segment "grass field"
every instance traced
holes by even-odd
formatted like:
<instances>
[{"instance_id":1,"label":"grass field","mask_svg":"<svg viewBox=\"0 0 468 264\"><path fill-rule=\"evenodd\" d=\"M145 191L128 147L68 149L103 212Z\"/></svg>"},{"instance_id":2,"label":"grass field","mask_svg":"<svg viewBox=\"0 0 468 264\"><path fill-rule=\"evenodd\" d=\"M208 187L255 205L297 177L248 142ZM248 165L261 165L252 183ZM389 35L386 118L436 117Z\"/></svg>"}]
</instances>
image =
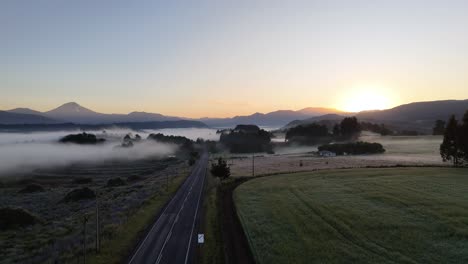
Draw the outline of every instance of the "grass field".
<instances>
[{"instance_id":1,"label":"grass field","mask_svg":"<svg viewBox=\"0 0 468 264\"><path fill-rule=\"evenodd\" d=\"M272 176L255 179L243 184L237 188L234 194L236 206L257 263L468 263L468 169L438 168L390 168L388 169L361 169L335 170Z\"/></svg>"}]
</instances>

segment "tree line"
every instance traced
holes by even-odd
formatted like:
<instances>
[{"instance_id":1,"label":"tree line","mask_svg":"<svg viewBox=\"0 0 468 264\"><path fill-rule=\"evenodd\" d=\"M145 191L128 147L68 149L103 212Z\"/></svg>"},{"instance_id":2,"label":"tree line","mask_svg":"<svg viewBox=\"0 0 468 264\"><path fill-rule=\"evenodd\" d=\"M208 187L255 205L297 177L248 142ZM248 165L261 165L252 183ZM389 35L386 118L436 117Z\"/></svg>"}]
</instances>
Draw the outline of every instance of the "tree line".
<instances>
[{"instance_id":1,"label":"tree line","mask_svg":"<svg viewBox=\"0 0 468 264\"><path fill-rule=\"evenodd\" d=\"M286 141L291 142L302 144L311 144L324 143L329 142L335 140L348 140L357 139L362 130L361 125L356 117L345 117L340 123L335 125L331 133L329 131L327 126L322 124L314 123L307 125L300 125L289 129L286 133L285 137Z\"/></svg>"},{"instance_id":2,"label":"tree line","mask_svg":"<svg viewBox=\"0 0 468 264\"><path fill-rule=\"evenodd\" d=\"M460 123L456 118L455 115L452 115L447 122L443 135L443 141L440 147L440 154L444 162L452 162L454 166L460 166L468 164L468 111L466 111Z\"/></svg>"}]
</instances>

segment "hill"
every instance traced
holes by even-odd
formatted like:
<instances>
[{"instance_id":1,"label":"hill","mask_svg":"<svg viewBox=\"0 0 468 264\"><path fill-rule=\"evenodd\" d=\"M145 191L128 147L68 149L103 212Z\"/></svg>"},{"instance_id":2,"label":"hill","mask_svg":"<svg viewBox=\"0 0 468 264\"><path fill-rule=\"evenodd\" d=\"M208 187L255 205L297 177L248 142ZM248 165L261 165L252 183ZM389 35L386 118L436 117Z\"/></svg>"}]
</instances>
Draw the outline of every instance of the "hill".
<instances>
[{"instance_id":1,"label":"hill","mask_svg":"<svg viewBox=\"0 0 468 264\"><path fill-rule=\"evenodd\" d=\"M382 123L393 129L400 130L411 130L423 133L431 133L435 121L439 119L446 120L453 114L455 114L459 120L468 109L468 100L445 100L441 101L417 102L414 103L406 104L385 110L365 111L354 114L360 121L364 121L381 124ZM329 121L329 123L338 122L346 116L333 114L331 115L326 115L300 120L292 121L282 128L285 129L303 124L308 124L316 122L320 122Z\"/></svg>"},{"instance_id":2,"label":"hill","mask_svg":"<svg viewBox=\"0 0 468 264\"><path fill-rule=\"evenodd\" d=\"M18 113L4 111L0 111L0 124L12 125L13 124L52 124L57 123L57 121L53 119L39 115Z\"/></svg>"},{"instance_id":3,"label":"hill","mask_svg":"<svg viewBox=\"0 0 468 264\"><path fill-rule=\"evenodd\" d=\"M238 124L254 124L260 126L280 127L294 120L310 118L311 117L323 115L325 113L344 113L338 110L326 108L307 108L296 111L290 110L280 110L263 114L265 113L255 113L251 115L245 116L237 116L230 118L203 118L199 120L203 122L210 126L217 127L233 127Z\"/></svg>"}]
</instances>

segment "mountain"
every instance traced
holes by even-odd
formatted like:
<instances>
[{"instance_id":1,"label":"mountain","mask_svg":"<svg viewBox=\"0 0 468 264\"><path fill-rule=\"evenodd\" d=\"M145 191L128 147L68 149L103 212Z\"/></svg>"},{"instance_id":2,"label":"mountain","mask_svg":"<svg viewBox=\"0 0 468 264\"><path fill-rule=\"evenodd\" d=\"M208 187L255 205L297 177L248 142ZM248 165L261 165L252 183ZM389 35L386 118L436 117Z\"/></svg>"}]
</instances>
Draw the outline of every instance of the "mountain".
<instances>
[{"instance_id":1,"label":"mountain","mask_svg":"<svg viewBox=\"0 0 468 264\"><path fill-rule=\"evenodd\" d=\"M7 119L6 114L3 114L3 119L0 119L0 124L26 124L49 123L59 123L94 124L111 124L120 123L143 122L150 122L171 121L180 120L182 118L166 116L157 113L135 112L127 114L107 114L99 113L84 107L75 102L71 102L62 105L56 108L46 112L41 112L26 108L18 108L6 111L4 111L5 113L35 115L37 118L28 118L18 115L9 115ZM19 118L15 121L15 116Z\"/></svg>"},{"instance_id":2,"label":"mountain","mask_svg":"<svg viewBox=\"0 0 468 264\"><path fill-rule=\"evenodd\" d=\"M384 121L405 121L421 123L432 122L438 119L447 120L451 114L455 114L459 120L468 109L468 100L445 100L439 101L418 102L401 105L387 110L371 111L364 111L357 114L356 117L363 119L372 119Z\"/></svg>"},{"instance_id":3,"label":"mountain","mask_svg":"<svg viewBox=\"0 0 468 264\"><path fill-rule=\"evenodd\" d=\"M434 124L436 120L447 120L454 113L458 119L461 119L463 115L468 109L468 100L443 100L439 101L418 102L401 105L390 109L383 110L363 111L355 114L341 115L326 115L300 120L296 120L283 127L288 128L303 124L307 124L324 120L333 120L338 121L349 115L355 115L359 120L376 123L383 123L394 129L401 130L412 130L424 133L431 133Z\"/></svg>"},{"instance_id":4,"label":"mountain","mask_svg":"<svg viewBox=\"0 0 468 264\"><path fill-rule=\"evenodd\" d=\"M297 111L289 110L280 110L264 114L262 113L255 113L251 115L245 116L237 116L230 118L203 118L199 120L203 122L210 126L215 127L233 127L239 124L254 124L259 126L280 127L292 121L293 120L310 118L310 117L323 115L323 113L344 113L338 110L326 108L306 108Z\"/></svg>"},{"instance_id":5,"label":"mountain","mask_svg":"<svg viewBox=\"0 0 468 264\"><path fill-rule=\"evenodd\" d=\"M302 113L308 115L316 116L329 114L334 113L343 113L345 112L335 109L331 108L315 107L309 107L297 111L297 112Z\"/></svg>"},{"instance_id":6,"label":"mountain","mask_svg":"<svg viewBox=\"0 0 468 264\"><path fill-rule=\"evenodd\" d=\"M167 121L181 120L180 118L174 117L170 117L155 113L137 112L133 112L126 115L124 114L105 114L96 112L82 106L74 102L71 102L49 111L45 112L44 115L58 120L63 120L63 121L81 124L103 124L133 122L144 122Z\"/></svg>"},{"instance_id":7,"label":"mountain","mask_svg":"<svg viewBox=\"0 0 468 264\"><path fill-rule=\"evenodd\" d=\"M42 115L44 113L27 108L14 108L16 109L7 110L7 112L13 113L26 114L38 115Z\"/></svg>"},{"instance_id":8,"label":"mountain","mask_svg":"<svg viewBox=\"0 0 468 264\"><path fill-rule=\"evenodd\" d=\"M57 121L40 115L19 113L4 111L0 111L0 124L5 124L9 125L16 124L52 124L57 123Z\"/></svg>"},{"instance_id":9,"label":"mountain","mask_svg":"<svg viewBox=\"0 0 468 264\"><path fill-rule=\"evenodd\" d=\"M94 130L102 130L111 129L116 127L123 128L127 128L136 130L145 129L154 129L177 128L207 128L206 124L198 121L184 120L176 120L174 121L165 121L143 122L116 123L108 124L85 124L63 123L47 124L43 123L15 124L0 124L0 132L4 131L13 132L25 132L48 131L59 131ZM0 117L2 113L0 112Z\"/></svg>"},{"instance_id":10,"label":"mountain","mask_svg":"<svg viewBox=\"0 0 468 264\"><path fill-rule=\"evenodd\" d=\"M343 118L347 116L348 115L329 114L325 114L327 115L323 115L310 118L302 120L295 120L287 124L286 126L282 127L282 129L288 129L299 125L303 125L315 123L319 123L323 121L332 121L336 123L340 122Z\"/></svg>"}]
</instances>

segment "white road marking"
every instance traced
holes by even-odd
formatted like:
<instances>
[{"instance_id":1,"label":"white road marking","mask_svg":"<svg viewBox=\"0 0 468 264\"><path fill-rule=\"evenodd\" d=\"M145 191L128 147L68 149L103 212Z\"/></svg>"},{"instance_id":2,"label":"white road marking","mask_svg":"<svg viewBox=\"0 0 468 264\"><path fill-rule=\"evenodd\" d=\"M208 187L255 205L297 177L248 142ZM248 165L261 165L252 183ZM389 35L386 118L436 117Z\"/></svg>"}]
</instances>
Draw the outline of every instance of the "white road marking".
<instances>
[{"instance_id":1,"label":"white road marking","mask_svg":"<svg viewBox=\"0 0 468 264\"><path fill-rule=\"evenodd\" d=\"M162 258L162 254L165 247L169 239L169 237L166 237L166 239L160 251L156 262L155 263L155 264L159 264ZM180 213L184 207L185 202L186 202L189 195L189 193L188 192L181 207L176 216L176 220L178 218ZM169 232L172 234L172 231L176 223L176 221L174 221ZM198 180L198 176L197 179L195 179L191 186L192 189L193 187ZM198 210L198 205L197 203L197 207L196 214ZM203 184L204 182L204 176L203 178ZM200 197L198 201L199 204ZM198 170L200 167L196 169ZM193 233L193 228L192 231Z\"/></svg>"},{"instance_id":2,"label":"white road marking","mask_svg":"<svg viewBox=\"0 0 468 264\"><path fill-rule=\"evenodd\" d=\"M160 221L162 217L165 213L166 211L174 201L175 199L176 201L175 196L174 196L169 203L165 208L158 219L154 224L150 230L145 237L145 238L142 243L141 243L128 263L129 264L131 264L138 253L147 240L149 236L152 232L155 227L157 226ZM195 170L190 173L192 174L188 176L190 177L191 176L194 174ZM193 184L192 182L192 187L195 182L195 179ZM186 182L184 182L184 186ZM159 261L158 259L158 261L157 264Z\"/></svg>"},{"instance_id":3,"label":"white road marking","mask_svg":"<svg viewBox=\"0 0 468 264\"><path fill-rule=\"evenodd\" d=\"M205 169L205 174L203 177L202 186L200 190L199 196L196 208L196 210L193 222L192 227L191 233L189 238L189 242L186 254L185 262L183 263L187 264L188 260L188 255L189 255L192 238L194 230L195 224L197 217L198 210L200 201L204 187L204 182L206 175L206 171Z\"/></svg>"}]
</instances>

